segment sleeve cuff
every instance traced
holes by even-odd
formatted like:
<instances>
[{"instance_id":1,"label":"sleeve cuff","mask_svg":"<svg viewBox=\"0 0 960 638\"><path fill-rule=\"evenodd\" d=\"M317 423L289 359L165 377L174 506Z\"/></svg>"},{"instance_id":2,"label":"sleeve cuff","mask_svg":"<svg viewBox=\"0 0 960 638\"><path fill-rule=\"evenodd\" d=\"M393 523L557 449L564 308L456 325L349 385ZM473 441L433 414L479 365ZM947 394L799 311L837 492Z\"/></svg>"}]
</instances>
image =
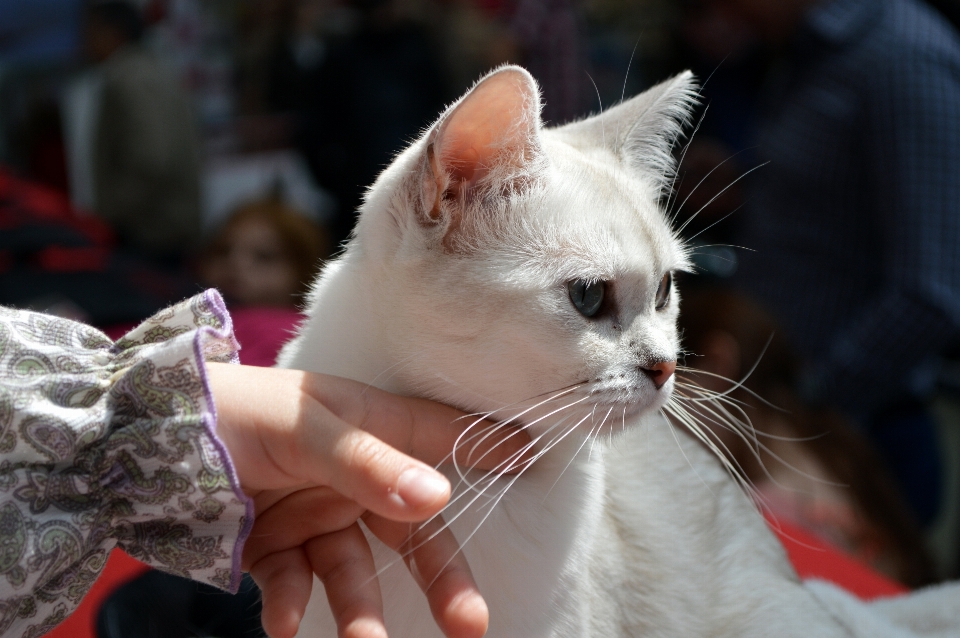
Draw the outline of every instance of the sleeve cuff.
<instances>
[{"instance_id":1,"label":"sleeve cuff","mask_svg":"<svg viewBox=\"0 0 960 638\"><path fill-rule=\"evenodd\" d=\"M119 510L114 520L115 536L123 550L154 567L235 592L240 585L242 550L253 523L253 502L242 490L228 452L217 434L217 415L206 372L205 361L238 363L239 346L233 334L231 319L218 292L210 290L155 315L116 342L113 348L114 380L110 393L114 428L123 428L123 435L112 437L109 454L114 460L100 482L113 494Z\"/></svg>"}]
</instances>

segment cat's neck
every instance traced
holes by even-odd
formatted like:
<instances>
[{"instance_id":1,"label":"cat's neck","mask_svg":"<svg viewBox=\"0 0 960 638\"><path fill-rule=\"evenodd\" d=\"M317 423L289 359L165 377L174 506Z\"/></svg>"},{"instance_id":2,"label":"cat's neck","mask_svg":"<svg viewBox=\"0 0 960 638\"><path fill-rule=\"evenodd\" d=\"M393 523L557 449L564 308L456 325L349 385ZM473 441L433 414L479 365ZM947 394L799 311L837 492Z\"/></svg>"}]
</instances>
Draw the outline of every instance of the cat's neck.
<instances>
[{"instance_id":1,"label":"cat's neck","mask_svg":"<svg viewBox=\"0 0 960 638\"><path fill-rule=\"evenodd\" d=\"M376 297L365 290L363 294L358 294L358 287L370 279L361 271L368 266L361 260L347 257L328 264L311 298L309 317L297 337L284 347L278 359L278 366L345 377L390 390L389 359L381 323L377 318L382 310L375 309Z\"/></svg>"},{"instance_id":2,"label":"cat's neck","mask_svg":"<svg viewBox=\"0 0 960 638\"><path fill-rule=\"evenodd\" d=\"M464 544L464 551L491 607L500 610L492 620L493 635L541 635L544 627L563 625L580 626L587 622L587 608L583 608L582 575L590 538L603 510L604 474L601 451L581 448L582 440L570 436L561 441L520 476L508 473L488 483L482 494L473 486L466 485L450 465L443 468L456 492L445 514L456 537ZM367 287L358 295L358 286L376 286L378 266L360 259L356 250L328 267L312 297L311 316L297 338L286 347L280 357L281 366L352 378L391 391L408 390L397 386L393 372L400 364L384 318L383 298ZM416 596L388 597L388 617L396 613L399 627L425 622L422 635L436 635L430 616ZM402 569L383 575L384 582L395 577L406 584L408 577ZM492 477L487 473L469 472L469 482ZM480 507L498 499L496 508ZM509 487L505 499L495 498ZM503 551L506 539L513 551ZM391 591L407 591L406 586Z\"/></svg>"}]
</instances>

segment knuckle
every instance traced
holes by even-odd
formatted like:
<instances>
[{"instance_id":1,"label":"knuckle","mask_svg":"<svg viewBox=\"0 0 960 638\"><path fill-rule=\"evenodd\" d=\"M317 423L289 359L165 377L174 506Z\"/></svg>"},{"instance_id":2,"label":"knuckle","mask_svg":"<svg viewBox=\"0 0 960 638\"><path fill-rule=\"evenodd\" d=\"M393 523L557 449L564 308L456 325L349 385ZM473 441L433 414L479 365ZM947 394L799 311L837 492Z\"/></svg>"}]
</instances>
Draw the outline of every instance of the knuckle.
<instances>
[{"instance_id":1,"label":"knuckle","mask_svg":"<svg viewBox=\"0 0 960 638\"><path fill-rule=\"evenodd\" d=\"M363 472L368 475L378 474L381 469L390 464L393 451L387 445L368 435L356 436L350 444L347 463L353 468Z\"/></svg>"}]
</instances>

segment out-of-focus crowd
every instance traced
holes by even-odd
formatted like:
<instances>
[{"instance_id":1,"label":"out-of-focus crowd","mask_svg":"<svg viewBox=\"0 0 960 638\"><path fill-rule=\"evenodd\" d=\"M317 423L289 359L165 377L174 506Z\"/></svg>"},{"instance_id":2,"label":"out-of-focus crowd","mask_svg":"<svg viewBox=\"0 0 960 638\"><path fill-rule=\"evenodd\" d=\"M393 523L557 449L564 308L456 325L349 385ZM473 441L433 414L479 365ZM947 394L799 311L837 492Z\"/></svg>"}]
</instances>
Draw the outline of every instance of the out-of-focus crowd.
<instances>
[{"instance_id":1,"label":"out-of-focus crowd","mask_svg":"<svg viewBox=\"0 0 960 638\"><path fill-rule=\"evenodd\" d=\"M205 285L219 287L234 310L267 307L294 313L318 267L348 236L365 189L389 160L488 69L507 62L526 65L542 87L545 123L558 125L608 106L686 67L703 82L695 129L676 150L679 166L674 193L663 203L692 249L697 273L682 276L683 381L725 394L759 434L743 439L717 425L714 440L742 469L771 515L802 525L881 571L913 587L960 572L960 1L945 0L10 0L0 10L0 303L40 309L109 327L129 324Z\"/></svg>"}]
</instances>

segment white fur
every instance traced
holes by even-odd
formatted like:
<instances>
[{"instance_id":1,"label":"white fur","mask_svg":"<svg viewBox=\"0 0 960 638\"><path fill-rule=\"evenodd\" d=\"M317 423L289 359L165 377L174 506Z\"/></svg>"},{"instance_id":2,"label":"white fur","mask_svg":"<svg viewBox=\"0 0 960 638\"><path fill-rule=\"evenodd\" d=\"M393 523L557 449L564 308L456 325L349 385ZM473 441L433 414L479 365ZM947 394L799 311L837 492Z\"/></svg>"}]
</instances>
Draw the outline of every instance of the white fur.
<instances>
[{"instance_id":1,"label":"white fur","mask_svg":"<svg viewBox=\"0 0 960 638\"><path fill-rule=\"evenodd\" d=\"M835 610L801 584L760 516L712 455L658 415L672 390L672 380L658 390L640 367L678 355L676 292L667 308L656 311L653 299L663 273L688 267L684 252L656 203L670 166L666 150L677 134L694 90L688 73L597 117L556 130L541 130L535 83L523 70L507 66L481 82L514 82L521 107L481 180L428 213L436 194L447 187L447 174L431 168L429 147L446 148L444 136L484 93L479 88L451 107L434 127L396 159L371 188L356 231L344 254L325 268L313 291L307 324L281 354L280 365L353 378L394 392L433 398L461 408L527 423L541 450L560 433L566 435L517 480L491 512L484 497L463 509L473 496L451 468L445 470L462 496L446 512L491 611L490 636L508 638L547 636L854 636ZM395 555L371 538L381 575L388 631L393 638L440 636L420 589ZM580 316L569 301L566 284L574 279L611 281L617 312L593 321ZM322 589L318 582L299 636L336 636ZM537 402L580 382L591 382L537 408ZM486 493L497 496L513 477L498 478Z\"/></svg>"}]
</instances>

